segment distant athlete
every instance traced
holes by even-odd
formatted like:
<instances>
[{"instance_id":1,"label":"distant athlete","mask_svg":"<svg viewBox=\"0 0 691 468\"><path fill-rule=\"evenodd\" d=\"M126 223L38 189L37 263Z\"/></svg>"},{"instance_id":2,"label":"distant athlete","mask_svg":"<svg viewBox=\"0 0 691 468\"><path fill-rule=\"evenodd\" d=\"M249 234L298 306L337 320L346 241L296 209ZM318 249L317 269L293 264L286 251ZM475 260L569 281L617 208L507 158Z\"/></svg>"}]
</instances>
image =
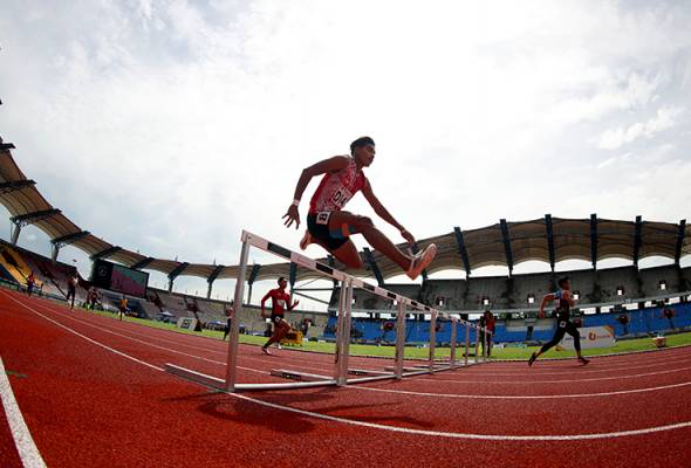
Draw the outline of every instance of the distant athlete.
<instances>
[{"instance_id":1,"label":"distant athlete","mask_svg":"<svg viewBox=\"0 0 691 468\"><path fill-rule=\"evenodd\" d=\"M295 221L297 230L300 224L299 204L304 192L312 178L323 174L322 181L311 199L307 222L307 230L300 244L303 250L311 243L317 243L350 268L361 269L363 264L356 247L349 237L354 234L362 234L372 247L381 252L401 267L411 279L415 279L433 260L437 252L436 244L431 244L416 255L409 255L401 251L380 231L374 226L370 218L353 214L342 210L350 199L360 190L378 216L399 230L403 238L412 246L416 239L400 224L394 218L375 196L369 181L364 175L363 168L368 167L372 164L376 152L374 141L369 137L362 137L351 143L351 156L335 156L317 163L303 170L295 191L294 200L284 217L286 227L290 227Z\"/></svg>"},{"instance_id":2,"label":"distant athlete","mask_svg":"<svg viewBox=\"0 0 691 468\"><path fill-rule=\"evenodd\" d=\"M280 343L284 336L290 331L291 327L289 323L285 320L285 312L293 310L299 303L299 301L292 302L291 296L286 292L287 282L284 277L280 277L278 281L279 287L271 290L262 298L261 305L261 316L266 319L266 313L265 304L269 298L272 300L271 321L274 327L273 335L262 347L262 351L266 354L271 354L268 348L274 343Z\"/></svg>"},{"instance_id":3,"label":"distant athlete","mask_svg":"<svg viewBox=\"0 0 691 468\"><path fill-rule=\"evenodd\" d=\"M581 355L580 334L575 324L570 321L570 308L575 305L575 301L572 296L570 282L568 278L561 278L558 283L560 289L554 293L548 294L544 296L541 302L540 307L539 317L544 319L544 308L548 302L553 301L556 307L557 321L557 327L553 339L549 342L543 345L540 350L532 354L528 362L530 367L538 357L559 343L567 333L574 338L574 345L578 358L584 365L590 362Z\"/></svg>"}]
</instances>

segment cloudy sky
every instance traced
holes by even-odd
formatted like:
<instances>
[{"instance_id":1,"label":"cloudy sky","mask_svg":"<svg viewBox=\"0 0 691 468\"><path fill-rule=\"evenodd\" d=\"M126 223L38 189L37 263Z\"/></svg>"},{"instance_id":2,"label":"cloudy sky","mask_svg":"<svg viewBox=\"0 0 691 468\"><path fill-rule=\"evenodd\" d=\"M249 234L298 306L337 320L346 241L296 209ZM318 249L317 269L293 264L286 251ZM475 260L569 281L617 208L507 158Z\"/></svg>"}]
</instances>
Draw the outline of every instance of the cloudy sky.
<instances>
[{"instance_id":1,"label":"cloudy sky","mask_svg":"<svg viewBox=\"0 0 691 468\"><path fill-rule=\"evenodd\" d=\"M13 156L47 199L80 226L114 244L157 257L232 264L238 260L240 230L246 228L294 248L302 232L284 229L281 222L302 168L323 158L347 152L350 141L363 134L374 136L379 154L368 174L375 192L390 210L418 239L449 232L457 225L467 230L490 225L502 218L515 221L539 218L547 212L559 217L599 217L677 222L689 216L691 168L691 3L686 1L548 1L420 2L296 0L147 0L95 1L3 0L0 22L0 136L17 146ZM47 254L49 241L39 230L25 229L20 244ZM75 259L87 271L85 256L66 248L62 260ZM354 211L371 214L362 197L348 205ZM184 280L180 287L203 288L204 280ZM9 238L9 222L2 216L1 236ZM314 246L308 253L317 257L323 253ZM398 242L396 230L384 229Z\"/></svg>"}]
</instances>

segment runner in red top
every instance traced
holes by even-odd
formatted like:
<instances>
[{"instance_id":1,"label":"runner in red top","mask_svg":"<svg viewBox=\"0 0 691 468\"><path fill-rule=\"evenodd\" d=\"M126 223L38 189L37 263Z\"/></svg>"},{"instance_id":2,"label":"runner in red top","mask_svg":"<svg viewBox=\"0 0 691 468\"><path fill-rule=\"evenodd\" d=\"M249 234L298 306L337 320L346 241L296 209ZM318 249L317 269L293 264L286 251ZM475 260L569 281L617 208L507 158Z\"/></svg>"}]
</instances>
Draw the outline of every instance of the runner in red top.
<instances>
[{"instance_id":1,"label":"runner in red top","mask_svg":"<svg viewBox=\"0 0 691 468\"><path fill-rule=\"evenodd\" d=\"M265 302L270 298L272 299L271 320L274 326L274 331L272 336L262 348L262 351L266 354L271 354L268 348L274 343L279 343L292 327L289 324L285 319L285 312L293 310L299 303L299 301L292 302L291 296L286 292L287 282L284 277L280 277L278 282L279 287L268 292L263 298L261 302L261 314L263 318L266 318Z\"/></svg>"},{"instance_id":2,"label":"runner in red top","mask_svg":"<svg viewBox=\"0 0 691 468\"><path fill-rule=\"evenodd\" d=\"M304 169L296 187L294 201L284 216L286 226L290 227L295 221L296 229L300 226L299 202L307 186L313 177L324 174L320 184L312 198L307 219L307 231L299 246L304 249L311 243L317 243L331 253L349 268L358 269L363 268L362 261L354 244L348 237L353 234L362 234L370 244L400 266L411 279L415 279L433 260L437 251L436 244L431 244L415 256L407 255L398 248L380 231L375 227L369 218L342 211L346 203L360 190L378 216L399 230L403 238L412 245L416 239L400 224L394 218L375 196L370 183L364 174L363 168L371 166L376 152L374 141L369 137L362 137L351 143L351 156L336 156L322 161Z\"/></svg>"}]
</instances>

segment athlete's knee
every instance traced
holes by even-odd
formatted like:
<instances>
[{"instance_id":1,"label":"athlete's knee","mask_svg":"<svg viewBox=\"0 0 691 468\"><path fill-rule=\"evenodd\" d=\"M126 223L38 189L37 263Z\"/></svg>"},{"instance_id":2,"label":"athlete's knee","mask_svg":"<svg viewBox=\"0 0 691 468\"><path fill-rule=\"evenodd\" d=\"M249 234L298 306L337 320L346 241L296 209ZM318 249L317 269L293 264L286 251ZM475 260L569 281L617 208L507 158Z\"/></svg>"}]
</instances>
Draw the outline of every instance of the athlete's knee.
<instances>
[{"instance_id":1,"label":"athlete's knee","mask_svg":"<svg viewBox=\"0 0 691 468\"><path fill-rule=\"evenodd\" d=\"M364 216L357 216L354 222L354 227L361 231L367 229L373 228L374 226L373 222L372 222L371 218Z\"/></svg>"}]
</instances>

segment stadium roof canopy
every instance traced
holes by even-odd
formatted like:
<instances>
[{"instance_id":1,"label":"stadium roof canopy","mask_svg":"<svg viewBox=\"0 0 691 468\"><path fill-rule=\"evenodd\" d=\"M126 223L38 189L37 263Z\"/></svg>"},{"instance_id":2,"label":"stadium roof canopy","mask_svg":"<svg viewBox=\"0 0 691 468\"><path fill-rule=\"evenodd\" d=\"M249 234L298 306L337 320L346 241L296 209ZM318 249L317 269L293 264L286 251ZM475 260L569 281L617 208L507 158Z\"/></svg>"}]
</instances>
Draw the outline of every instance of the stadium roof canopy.
<instances>
[{"instance_id":1,"label":"stadium roof canopy","mask_svg":"<svg viewBox=\"0 0 691 468\"><path fill-rule=\"evenodd\" d=\"M539 261L549 263L553 269L557 262L575 259L590 261L595 267L602 259L617 258L630 260L637 265L640 259L653 256L662 256L673 260L678 264L681 258L691 253L691 227L683 220L677 224L671 223L644 221L638 216L634 221L599 219L595 214L588 219L565 219L548 215L539 219L521 222L501 221L491 226L464 231L457 227L447 234L419 241L420 249L435 241L439 249L438 256L426 274L449 269L459 269L469 273L478 268L489 266L507 266L511 272L514 266L525 261ZM87 253L92 259L101 258L117 262L131 268L157 271L167 275L172 282L177 276L197 276L212 282L217 279L237 278L239 267L210 264L194 264L176 260L156 259L112 244L79 227L46 200L38 190L34 181L27 179L16 163L11 153L15 146L3 142L0 137L0 201L7 209L15 226L12 239L15 244L23 226L34 225L47 234L54 246L54 259L62 246L71 245ZM317 274L300 267L292 267L288 262L249 267L245 275L252 281L286 276L291 282L318 278ZM365 267L359 271L345 270L354 275L375 278L381 283L387 278L401 274L399 267L379 252L366 249L361 254ZM342 265L330 258L321 258L321 262L343 269Z\"/></svg>"}]
</instances>

